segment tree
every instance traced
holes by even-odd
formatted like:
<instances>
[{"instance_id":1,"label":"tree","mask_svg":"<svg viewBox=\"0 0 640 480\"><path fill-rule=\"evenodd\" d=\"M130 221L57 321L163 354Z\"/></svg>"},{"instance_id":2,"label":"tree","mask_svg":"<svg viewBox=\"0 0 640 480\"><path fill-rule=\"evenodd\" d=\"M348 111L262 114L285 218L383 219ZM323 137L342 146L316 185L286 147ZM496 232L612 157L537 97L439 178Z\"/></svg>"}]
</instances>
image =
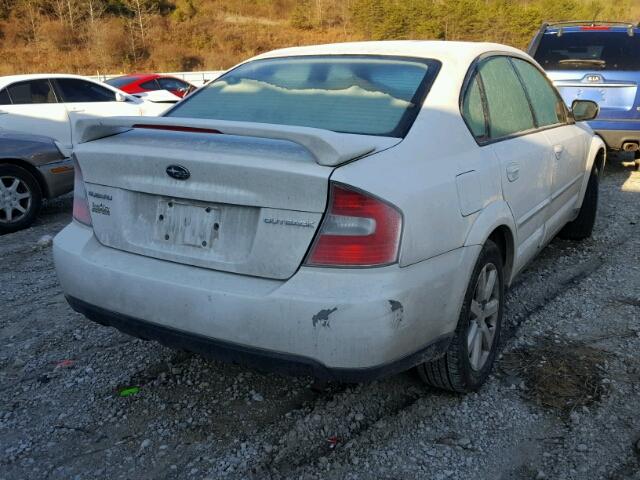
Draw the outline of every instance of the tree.
<instances>
[{"instance_id":1,"label":"tree","mask_svg":"<svg viewBox=\"0 0 640 480\"><path fill-rule=\"evenodd\" d=\"M133 17L130 27L132 32L136 32L142 47L146 47L146 43L147 33L151 18L158 10L159 5L158 2L149 0L123 0L123 3L131 13ZM137 42L133 41L134 45Z\"/></svg>"}]
</instances>

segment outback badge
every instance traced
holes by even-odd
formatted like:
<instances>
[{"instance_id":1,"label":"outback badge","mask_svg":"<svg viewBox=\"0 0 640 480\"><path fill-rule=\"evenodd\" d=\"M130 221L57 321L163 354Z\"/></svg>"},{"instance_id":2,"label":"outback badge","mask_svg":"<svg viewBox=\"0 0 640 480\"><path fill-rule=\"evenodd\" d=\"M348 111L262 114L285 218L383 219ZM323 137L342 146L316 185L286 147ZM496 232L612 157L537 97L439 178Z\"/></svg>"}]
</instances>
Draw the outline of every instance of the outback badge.
<instances>
[{"instance_id":1,"label":"outback badge","mask_svg":"<svg viewBox=\"0 0 640 480\"><path fill-rule=\"evenodd\" d=\"M167 167L166 172L169 176L177 180L186 180L190 177L190 173L188 169L180 165L171 165Z\"/></svg>"}]
</instances>

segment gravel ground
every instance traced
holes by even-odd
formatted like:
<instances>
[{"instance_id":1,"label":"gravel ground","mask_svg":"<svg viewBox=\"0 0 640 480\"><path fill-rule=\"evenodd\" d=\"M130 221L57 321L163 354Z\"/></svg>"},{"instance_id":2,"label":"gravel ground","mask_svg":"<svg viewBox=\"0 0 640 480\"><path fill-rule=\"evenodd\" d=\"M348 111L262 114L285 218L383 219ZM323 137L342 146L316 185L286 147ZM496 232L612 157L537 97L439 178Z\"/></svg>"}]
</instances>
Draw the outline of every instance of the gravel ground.
<instances>
[{"instance_id":1,"label":"gravel ground","mask_svg":"<svg viewBox=\"0 0 640 480\"><path fill-rule=\"evenodd\" d=\"M313 386L311 379L282 377L213 362L136 339L88 321L68 308L57 281L51 259L50 238L70 220L71 200L69 196L48 203L33 228L0 239L0 479L205 478L308 479L640 479L640 226L640 175L612 161L602 182L599 219L593 238L580 244L555 239L518 279L508 295L503 355L487 385L477 394L458 396L429 389L411 372L368 384ZM139 387L136 394L120 396L126 387Z\"/></svg>"}]
</instances>

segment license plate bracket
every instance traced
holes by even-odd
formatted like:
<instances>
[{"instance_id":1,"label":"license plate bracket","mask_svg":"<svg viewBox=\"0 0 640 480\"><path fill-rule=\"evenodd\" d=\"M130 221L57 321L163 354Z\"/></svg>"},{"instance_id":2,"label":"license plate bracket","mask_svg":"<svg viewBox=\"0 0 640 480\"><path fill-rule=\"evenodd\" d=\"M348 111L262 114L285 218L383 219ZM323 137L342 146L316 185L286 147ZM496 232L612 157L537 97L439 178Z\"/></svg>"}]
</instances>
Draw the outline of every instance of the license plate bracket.
<instances>
[{"instance_id":1,"label":"license plate bracket","mask_svg":"<svg viewBox=\"0 0 640 480\"><path fill-rule=\"evenodd\" d=\"M208 205L191 203L183 201L169 200L160 200L158 207L156 234L157 240L174 245L180 245L207 249L211 248L218 235L219 223L219 209Z\"/></svg>"}]
</instances>

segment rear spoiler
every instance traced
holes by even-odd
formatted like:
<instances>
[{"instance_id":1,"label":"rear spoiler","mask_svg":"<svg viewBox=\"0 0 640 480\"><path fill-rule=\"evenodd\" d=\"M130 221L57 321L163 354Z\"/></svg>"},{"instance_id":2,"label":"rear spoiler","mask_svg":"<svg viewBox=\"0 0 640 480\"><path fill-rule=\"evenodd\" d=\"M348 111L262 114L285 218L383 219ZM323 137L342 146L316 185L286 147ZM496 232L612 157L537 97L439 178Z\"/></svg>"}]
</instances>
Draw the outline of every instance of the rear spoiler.
<instances>
[{"instance_id":1,"label":"rear spoiler","mask_svg":"<svg viewBox=\"0 0 640 480\"><path fill-rule=\"evenodd\" d=\"M165 130L213 133L291 141L302 146L312 154L318 164L326 166L335 166L361 157L374 151L388 148L398 143L402 139L394 138L340 133L316 128L244 122L166 117L124 117L90 118L85 117L75 120L73 132L74 144L84 143L125 132L134 128L145 128Z\"/></svg>"}]
</instances>

